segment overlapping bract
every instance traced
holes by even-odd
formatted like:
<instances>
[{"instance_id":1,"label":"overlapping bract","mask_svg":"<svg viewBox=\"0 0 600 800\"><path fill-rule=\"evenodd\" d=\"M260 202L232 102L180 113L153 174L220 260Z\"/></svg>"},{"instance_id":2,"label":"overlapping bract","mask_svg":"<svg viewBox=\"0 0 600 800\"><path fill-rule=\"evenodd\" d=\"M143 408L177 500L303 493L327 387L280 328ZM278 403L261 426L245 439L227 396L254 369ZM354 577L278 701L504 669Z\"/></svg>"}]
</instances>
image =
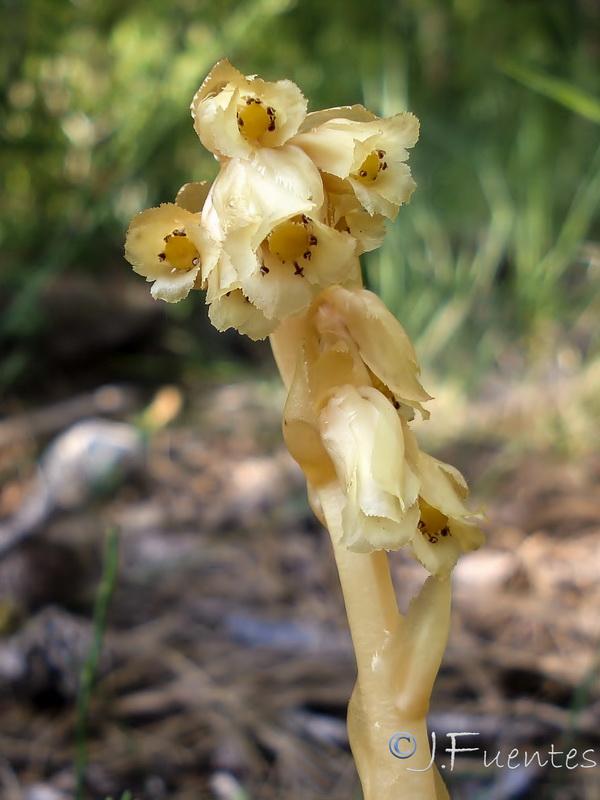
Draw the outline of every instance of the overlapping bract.
<instances>
[{"instance_id":1,"label":"overlapping bract","mask_svg":"<svg viewBox=\"0 0 600 800\"><path fill-rule=\"evenodd\" d=\"M307 103L299 88L288 79L269 83L255 76L243 76L225 59L213 68L194 97L191 108L197 135L220 163L220 171L213 184L186 184L173 203L143 212L133 222L127 235L126 256L138 272L153 282L152 295L173 303L185 297L193 287L206 289L211 321L220 330L233 327L255 339L264 338L286 317L304 312L321 289L332 285L361 286L359 254L379 246L385 234L384 217L394 217L400 205L409 200L414 184L405 160L418 135L418 123L410 113L381 120L360 106L307 114Z\"/></svg>"},{"instance_id":2,"label":"overlapping bract","mask_svg":"<svg viewBox=\"0 0 600 800\"><path fill-rule=\"evenodd\" d=\"M422 404L431 399L420 383L418 365L410 340L401 326L377 296L363 289L346 289L338 286L325 289L314 301L304 319L301 352L284 411L284 435L288 449L301 466L310 484L317 489L337 483L342 496L342 544L356 552L397 549L406 545L431 573L441 578L449 573L461 553L477 548L482 542L482 534L470 519L474 514L465 507L466 483L458 471L420 451L409 424L416 412L428 416Z\"/></svg>"},{"instance_id":3,"label":"overlapping bract","mask_svg":"<svg viewBox=\"0 0 600 800\"><path fill-rule=\"evenodd\" d=\"M307 103L298 87L290 81L267 82L255 76L244 76L225 60L214 66L195 96L191 105L195 132L221 165L216 181L183 185L174 202L138 214L128 230L125 253L135 270L152 282L152 296L175 303L194 289L205 289L211 322L221 331L232 327L256 340L268 336L290 317L300 318L299 356L284 415L284 435L289 448L313 488L333 487L339 496L343 530L341 545L360 553L406 546L434 576L445 577L461 553L477 548L484 540L464 502L468 492L460 472L420 451L410 425L415 413L428 416L423 404L431 399L420 383L418 362L407 334L378 297L362 288L359 254L379 247L385 234L385 219L393 219L416 187L405 159L418 137L418 120L407 112L382 120L361 106L343 107L307 114Z\"/></svg>"}]
</instances>

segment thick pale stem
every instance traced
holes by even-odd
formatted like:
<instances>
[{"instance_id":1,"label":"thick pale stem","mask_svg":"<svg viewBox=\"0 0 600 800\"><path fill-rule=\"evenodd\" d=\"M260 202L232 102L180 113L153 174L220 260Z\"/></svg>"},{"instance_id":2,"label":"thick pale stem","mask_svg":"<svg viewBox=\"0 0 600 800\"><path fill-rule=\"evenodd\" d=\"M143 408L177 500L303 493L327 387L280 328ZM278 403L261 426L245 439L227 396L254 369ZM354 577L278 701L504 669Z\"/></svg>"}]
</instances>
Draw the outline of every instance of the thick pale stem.
<instances>
[{"instance_id":1,"label":"thick pale stem","mask_svg":"<svg viewBox=\"0 0 600 800\"><path fill-rule=\"evenodd\" d=\"M344 597L356 657L358 678L348 709L348 730L350 743L361 781L365 800L448 800L448 794L433 762L429 746L426 722L430 696L447 640L450 614L450 580L427 579L419 594L411 602L406 616L399 613L387 556L383 551L364 554L354 553L339 544L342 533L342 511L345 497L337 482L315 488L308 487L313 508L330 533ZM289 387L296 369L302 333L302 320L288 320L270 337L274 355L285 384ZM407 735L401 742L414 744L414 753L401 759L393 754L393 743L397 734Z\"/></svg>"},{"instance_id":2,"label":"thick pale stem","mask_svg":"<svg viewBox=\"0 0 600 800\"><path fill-rule=\"evenodd\" d=\"M386 553L382 551L365 554L354 553L339 544L342 533L341 517L343 496L337 485L330 485L317 492L326 526L330 534L344 599L350 630L356 655L359 678L367 680L371 672L372 655L379 651L397 627L400 617Z\"/></svg>"},{"instance_id":3,"label":"thick pale stem","mask_svg":"<svg viewBox=\"0 0 600 800\"><path fill-rule=\"evenodd\" d=\"M348 730L350 743L361 780L365 800L447 800L447 792L432 760L426 725L430 696L447 640L450 608L450 580L428 579L417 597L412 600L406 616L398 612L387 555L382 551L365 554L352 553L339 544L341 533L341 505L343 501L339 487L329 486L316 492L323 516L331 536L356 656L358 677L348 710ZM414 749L414 753L405 759L394 756L390 748L396 734L406 734L401 750Z\"/></svg>"}]
</instances>

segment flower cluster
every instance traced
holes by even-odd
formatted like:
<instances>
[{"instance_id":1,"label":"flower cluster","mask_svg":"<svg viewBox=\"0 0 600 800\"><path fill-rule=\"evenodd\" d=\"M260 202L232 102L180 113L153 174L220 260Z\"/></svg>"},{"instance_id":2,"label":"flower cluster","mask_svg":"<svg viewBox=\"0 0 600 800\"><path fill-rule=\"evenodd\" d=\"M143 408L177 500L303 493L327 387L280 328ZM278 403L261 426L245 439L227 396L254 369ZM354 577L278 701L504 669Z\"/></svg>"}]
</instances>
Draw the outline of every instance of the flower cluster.
<instances>
[{"instance_id":1,"label":"flower cluster","mask_svg":"<svg viewBox=\"0 0 600 800\"><path fill-rule=\"evenodd\" d=\"M382 549L395 550L408 544L414 556L435 576L444 577L451 571L461 553L478 548L484 537L472 520L473 514L464 504L468 489L459 471L421 451L409 426L416 412L427 418L428 414L422 404L431 399L419 382L419 369L412 345L401 325L377 296L363 289L347 289L337 286L321 291L304 318L302 348L284 412L284 436L292 456L299 462L310 484L317 490L331 484L339 486L342 506L342 544L351 551L367 553Z\"/></svg>"},{"instance_id":2,"label":"flower cluster","mask_svg":"<svg viewBox=\"0 0 600 800\"><path fill-rule=\"evenodd\" d=\"M303 313L322 289L332 285L361 286L359 255L380 245L385 233L385 218L394 218L400 205L408 201L415 185L405 161L418 136L418 121L407 111L387 119L379 119L359 105L307 114L307 103L299 88L288 79L269 83L255 76L243 76L225 59L212 69L193 99L191 107L196 133L221 166L215 182L185 184L173 202L143 212L133 219L127 236L125 254L135 270L152 283L152 296L171 302L185 298L191 289L206 289L211 321L220 331L233 327L257 340L272 333L283 318Z\"/></svg>"},{"instance_id":3,"label":"flower cluster","mask_svg":"<svg viewBox=\"0 0 600 800\"><path fill-rule=\"evenodd\" d=\"M307 102L296 85L289 81L266 82L255 76L245 77L225 60L214 67L194 97L191 108L197 134L221 167L214 183L189 183L182 187L174 201L140 213L132 222L126 239L126 258L152 283L152 296L172 302L182 299L193 289L205 288L211 321L220 331L233 327L255 339L282 332L281 322L293 316L299 320L293 347L299 355L284 415L284 434L289 450L302 467L312 488L334 487L340 498L344 548L363 553L407 546L433 575L445 577L461 553L477 548L484 540L464 502L468 489L459 471L421 452L409 425L416 412L427 418L423 404L431 399L420 383L418 365L411 343L400 324L376 296L362 288L359 254L379 246L385 233L385 218L393 218L415 188L406 159L418 136L418 122L410 112L380 120L360 105L307 114Z\"/></svg>"}]
</instances>

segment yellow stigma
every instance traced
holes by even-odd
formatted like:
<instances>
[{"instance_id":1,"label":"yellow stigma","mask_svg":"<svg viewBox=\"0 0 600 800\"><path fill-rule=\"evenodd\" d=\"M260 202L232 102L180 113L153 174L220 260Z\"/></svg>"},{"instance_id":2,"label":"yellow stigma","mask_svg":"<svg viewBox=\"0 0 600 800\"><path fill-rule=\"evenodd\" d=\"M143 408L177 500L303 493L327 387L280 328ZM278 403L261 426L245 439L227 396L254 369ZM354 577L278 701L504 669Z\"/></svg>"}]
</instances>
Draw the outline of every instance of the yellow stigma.
<instances>
[{"instance_id":1,"label":"yellow stigma","mask_svg":"<svg viewBox=\"0 0 600 800\"><path fill-rule=\"evenodd\" d=\"M311 243L311 237L306 224L300 216L286 221L277 226L271 233L268 238L269 248L273 254L282 261L296 261L303 257L309 250Z\"/></svg>"},{"instance_id":2,"label":"yellow stigma","mask_svg":"<svg viewBox=\"0 0 600 800\"><path fill-rule=\"evenodd\" d=\"M443 537L450 535L448 524L448 517L430 505L419 496L419 505L421 513L421 517L418 526L423 535L427 538L430 543L437 543L440 536Z\"/></svg>"},{"instance_id":3,"label":"yellow stigma","mask_svg":"<svg viewBox=\"0 0 600 800\"><path fill-rule=\"evenodd\" d=\"M379 150L377 151L374 150L367 156L356 173L353 173L353 177L365 183L373 181L377 178L379 171L387 168L387 164L383 162L383 158L385 155L384 151Z\"/></svg>"},{"instance_id":4,"label":"yellow stigma","mask_svg":"<svg viewBox=\"0 0 600 800\"><path fill-rule=\"evenodd\" d=\"M200 264L200 256L198 251L194 244L190 241L185 232L176 230L165 238L166 244L163 253L159 254L160 261L168 261L171 266L178 270L189 271Z\"/></svg>"},{"instance_id":5,"label":"yellow stigma","mask_svg":"<svg viewBox=\"0 0 600 800\"><path fill-rule=\"evenodd\" d=\"M244 105L240 106L237 114L237 122L239 130L244 138L251 141L260 139L266 132L275 130L276 124L276 117L274 109L270 107L266 107L259 98L247 97Z\"/></svg>"}]
</instances>

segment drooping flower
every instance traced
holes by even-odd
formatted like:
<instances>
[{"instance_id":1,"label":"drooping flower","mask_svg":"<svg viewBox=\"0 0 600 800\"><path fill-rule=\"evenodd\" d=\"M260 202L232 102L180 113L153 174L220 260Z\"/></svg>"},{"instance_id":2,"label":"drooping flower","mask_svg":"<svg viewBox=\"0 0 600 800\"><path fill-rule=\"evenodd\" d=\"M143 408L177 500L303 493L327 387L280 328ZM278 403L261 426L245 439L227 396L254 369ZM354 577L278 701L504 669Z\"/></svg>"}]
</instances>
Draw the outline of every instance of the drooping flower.
<instances>
[{"instance_id":1,"label":"drooping flower","mask_svg":"<svg viewBox=\"0 0 600 800\"><path fill-rule=\"evenodd\" d=\"M382 243L386 233L385 218L382 214L369 214L360 203L349 182L327 173L322 173L323 183L326 194L328 224L340 231L346 231L356 238L358 253L369 252L379 247Z\"/></svg>"},{"instance_id":2,"label":"drooping flower","mask_svg":"<svg viewBox=\"0 0 600 800\"><path fill-rule=\"evenodd\" d=\"M323 185L318 170L300 149L287 145L277 149L259 151L249 160L234 158L226 162L214 183L203 210L203 219L208 229L222 247L220 258L207 282L211 321L221 331L232 325L253 338L261 338L274 330L282 319L305 310L324 285L357 283L360 279L360 268L356 252L356 240L349 233L336 230L323 221L325 214Z\"/></svg>"},{"instance_id":3,"label":"drooping flower","mask_svg":"<svg viewBox=\"0 0 600 800\"><path fill-rule=\"evenodd\" d=\"M329 400L318 414L320 436L327 454L331 460L339 483L345 493L345 501L342 513L342 545L356 552L370 552L381 549L397 549L409 542L419 520L419 507L416 501L419 489L419 481L416 470L418 453L417 445L406 420L383 394L372 386L357 387L347 385L335 388Z\"/></svg>"},{"instance_id":4,"label":"drooping flower","mask_svg":"<svg viewBox=\"0 0 600 800\"><path fill-rule=\"evenodd\" d=\"M204 273L210 272L218 260L219 247L204 226L200 215L172 203L166 203L142 212L133 219L128 230L125 245L125 256L136 272L146 277L147 282L153 282L151 289L152 297L170 302L176 302L186 297L192 288L200 288Z\"/></svg>"},{"instance_id":5,"label":"drooping flower","mask_svg":"<svg viewBox=\"0 0 600 800\"><path fill-rule=\"evenodd\" d=\"M305 472L308 482L317 489L337 482L343 496L343 545L357 552L399 548L410 541L419 520L418 448L408 424L416 409L426 414L421 404L430 399L418 380L419 369L411 343L401 326L376 295L362 289L351 290L336 286L325 290L314 301L304 321L302 349L284 412L284 436L289 450Z\"/></svg>"},{"instance_id":6,"label":"drooping flower","mask_svg":"<svg viewBox=\"0 0 600 800\"><path fill-rule=\"evenodd\" d=\"M381 214L393 220L402 204L408 202L416 184L405 161L408 157L408 149L418 140L419 124L415 116L407 111L388 118L378 118L361 106L352 106L317 112L307 115L298 134L292 140L295 145L303 149L319 169L348 182L363 208L371 214Z\"/></svg>"},{"instance_id":7,"label":"drooping flower","mask_svg":"<svg viewBox=\"0 0 600 800\"><path fill-rule=\"evenodd\" d=\"M470 510L463 504L469 492L465 480L459 471L450 465L442 462L421 451L419 455L419 473L421 485L419 492L420 518L410 544L414 555L430 573L440 578L449 575L461 554L478 549L484 542L484 535L473 519L482 516Z\"/></svg>"},{"instance_id":8,"label":"drooping flower","mask_svg":"<svg viewBox=\"0 0 600 800\"><path fill-rule=\"evenodd\" d=\"M306 114L307 102L298 87L289 79L269 83L254 75L244 76L226 60L221 60L214 66L194 97L191 106L195 129L205 147L219 158L239 157L250 158L257 148L281 146L296 133Z\"/></svg>"}]
</instances>

